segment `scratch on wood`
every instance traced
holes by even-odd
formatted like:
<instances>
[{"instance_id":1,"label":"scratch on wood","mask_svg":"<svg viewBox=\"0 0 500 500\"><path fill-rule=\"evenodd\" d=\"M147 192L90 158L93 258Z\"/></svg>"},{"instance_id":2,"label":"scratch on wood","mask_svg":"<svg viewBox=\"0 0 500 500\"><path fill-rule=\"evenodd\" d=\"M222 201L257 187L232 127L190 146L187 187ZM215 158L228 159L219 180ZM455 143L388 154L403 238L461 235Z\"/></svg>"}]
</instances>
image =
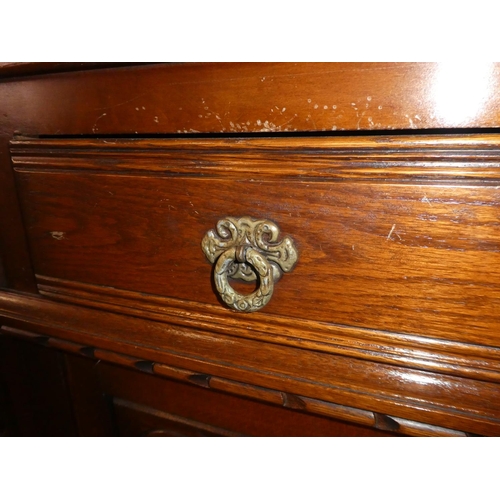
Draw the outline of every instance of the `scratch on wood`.
<instances>
[{"instance_id":1,"label":"scratch on wood","mask_svg":"<svg viewBox=\"0 0 500 500\"><path fill-rule=\"evenodd\" d=\"M54 239L59 240L65 239L65 233L63 232L57 231L53 231L49 233Z\"/></svg>"},{"instance_id":2,"label":"scratch on wood","mask_svg":"<svg viewBox=\"0 0 500 500\"><path fill-rule=\"evenodd\" d=\"M121 106L130 102L134 101L139 98L145 95L145 93L142 93L130 99L119 103L114 105L108 106L107 107L95 108L95 110L101 110L105 109L107 110Z\"/></svg>"},{"instance_id":3,"label":"scratch on wood","mask_svg":"<svg viewBox=\"0 0 500 500\"><path fill-rule=\"evenodd\" d=\"M93 127L92 128L92 132L94 133L98 131L97 124L97 122L105 116L108 114L106 113L104 113L100 115L96 120Z\"/></svg>"},{"instance_id":4,"label":"scratch on wood","mask_svg":"<svg viewBox=\"0 0 500 500\"><path fill-rule=\"evenodd\" d=\"M387 237L387 240L389 240L396 226L396 224L393 224L393 225Z\"/></svg>"}]
</instances>

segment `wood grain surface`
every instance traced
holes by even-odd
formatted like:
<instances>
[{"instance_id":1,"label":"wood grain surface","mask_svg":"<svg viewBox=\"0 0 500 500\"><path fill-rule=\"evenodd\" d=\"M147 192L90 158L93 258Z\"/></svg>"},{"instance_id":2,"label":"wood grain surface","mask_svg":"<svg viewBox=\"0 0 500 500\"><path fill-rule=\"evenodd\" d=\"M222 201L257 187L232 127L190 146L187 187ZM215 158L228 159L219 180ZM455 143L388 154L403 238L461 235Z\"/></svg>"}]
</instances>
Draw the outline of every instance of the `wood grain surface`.
<instances>
[{"instance_id":1,"label":"wood grain surface","mask_svg":"<svg viewBox=\"0 0 500 500\"><path fill-rule=\"evenodd\" d=\"M228 134L266 134L324 132L335 134L351 131L357 132L398 130L405 132L432 130L498 127L499 66L495 64L375 63L228 63L224 64L192 63L188 64L160 64L63 72L4 79L0 86L0 204L5 217L0 218L0 245L8 286L23 291L35 291L33 272L21 223L7 144L15 135L52 136L101 136L140 135L152 137L161 134L207 133ZM54 69L52 62L44 67L20 67L21 72L27 69L42 72ZM18 66L6 65L4 71L18 71Z\"/></svg>"},{"instance_id":2,"label":"wood grain surface","mask_svg":"<svg viewBox=\"0 0 500 500\"><path fill-rule=\"evenodd\" d=\"M80 433L116 434L118 419L108 419L114 401L122 434L199 431L204 424L233 432L257 432L239 412L237 427L226 425L230 413L196 415L198 391L351 422L333 434L395 432L408 435L500 435L500 275L498 270L500 65L483 63L239 63L150 64L141 67L0 67L0 324L4 335L38 343L37 350L4 341L7 375L22 380L31 366L35 377L47 368L46 347L67 352L56 355L59 372L14 387L20 416L53 383L61 397L42 410L49 416L59 405L68 417L60 426L74 433L75 423L69 415L68 396ZM227 310L214 293L212 269L201 250L201 238L224 216L269 218L296 242L300 258L295 269L276 284L274 296L262 313L238 314ZM158 393L182 396L182 386L192 387L184 413L164 404ZM0 422L6 429L16 428L9 415ZM372 427L358 433L349 424ZM25 355L28 367L12 361ZM106 386L106 402L96 396Z\"/></svg>"},{"instance_id":3,"label":"wood grain surface","mask_svg":"<svg viewBox=\"0 0 500 500\"><path fill-rule=\"evenodd\" d=\"M14 121L16 130L23 134L86 134L231 133L328 131L399 130L494 127L499 124L499 64L459 62L461 64L409 63L209 63L168 64L62 73L4 82L1 102L4 122Z\"/></svg>"},{"instance_id":4,"label":"wood grain surface","mask_svg":"<svg viewBox=\"0 0 500 500\"><path fill-rule=\"evenodd\" d=\"M194 302L219 304L211 277L212 269L199 248L204 234L226 215L272 219L295 241L300 254L298 266L278 283L273 299L264 311L269 314L323 322L471 342L499 347L498 322L500 275L495 266L500 245L497 214L500 195L498 187L497 138L496 137L436 138L325 139L305 145L296 139L266 140L200 141L119 141L18 141L13 144L13 156L35 271L40 276L109 287ZM454 163L454 171L445 167Z\"/></svg>"},{"instance_id":5,"label":"wood grain surface","mask_svg":"<svg viewBox=\"0 0 500 500\"><path fill-rule=\"evenodd\" d=\"M138 360L148 361L144 369L173 377L172 366L182 371L175 378L184 378L182 370L188 370L205 378L217 377L298 396L304 409L321 412L360 423L358 411L352 410L339 413L338 409L325 409L324 403L332 403L411 421L478 434L498 435L500 426L498 399L498 384L473 380L466 377L438 375L431 371L408 368L403 360L400 366L346 356L318 352L298 345L290 346L218 334L195 328L162 323L83 307L61 304L51 300L5 292L0 297L0 311L5 327L29 331L39 336L65 340L91 349L82 352L110 362L135 366ZM419 431L426 434L425 425Z\"/></svg>"}]
</instances>

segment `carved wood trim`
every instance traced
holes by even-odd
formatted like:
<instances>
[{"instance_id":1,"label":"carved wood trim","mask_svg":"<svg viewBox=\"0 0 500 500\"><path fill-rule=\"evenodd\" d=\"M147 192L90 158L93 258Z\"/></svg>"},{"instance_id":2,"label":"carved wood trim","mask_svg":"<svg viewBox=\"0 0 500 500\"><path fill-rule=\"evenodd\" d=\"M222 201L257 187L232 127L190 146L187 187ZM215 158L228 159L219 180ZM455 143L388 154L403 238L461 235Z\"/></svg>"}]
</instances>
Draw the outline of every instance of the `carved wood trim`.
<instances>
[{"instance_id":1,"label":"carved wood trim","mask_svg":"<svg viewBox=\"0 0 500 500\"><path fill-rule=\"evenodd\" d=\"M441 178L449 180L500 180L500 136L493 134L470 135L343 137L202 139L43 139L21 138L11 141L12 162L16 171L46 170L87 171L95 174L124 173L128 175L148 173L158 175L199 175L228 178L245 175L303 181L305 175L309 180L395 180L409 182Z\"/></svg>"},{"instance_id":2,"label":"carved wood trim","mask_svg":"<svg viewBox=\"0 0 500 500\"><path fill-rule=\"evenodd\" d=\"M347 406L330 403L315 399L238 382L221 377L213 376L159 363L149 362L133 357L111 352L106 350L89 347L52 337L42 336L15 328L2 326L0 330L1 333L42 344L46 346L104 361L134 369L189 383L205 388L234 394L288 408L339 419L383 430L387 430L411 436L467 436L467 433L455 430L382 414Z\"/></svg>"},{"instance_id":3,"label":"carved wood trim","mask_svg":"<svg viewBox=\"0 0 500 500\"><path fill-rule=\"evenodd\" d=\"M228 335L234 335L258 340L310 349L378 362L411 367L441 373L500 383L500 348L483 345L463 343L386 331L358 328L276 316L260 312L258 317L240 316L236 318L215 306L105 287L75 282L37 275L39 293L59 301L86 306L132 316Z\"/></svg>"},{"instance_id":4,"label":"carved wood trim","mask_svg":"<svg viewBox=\"0 0 500 500\"><path fill-rule=\"evenodd\" d=\"M456 429L475 434L498 435L500 431L500 411L498 403L498 384L430 373L418 370L295 347L271 344L157 322L53 302L46 299L6 292L0 296L0 314L4 326L29 331L45 337L55 337L88 347L82 354L101 356L112 363L124 356L130 366L140 360L139 369L156 372L161 364L198 374L195 382L206 385L213 376L298 396L303 401L307 398L337 405L359 408L400 419L408 419L435 426ZM405 389L404 397L400 392L403 385ZM297 365L301 367L300 374L296 370ZM100 350L108 352L99 355Z\"/></svg>"}]
</instances>

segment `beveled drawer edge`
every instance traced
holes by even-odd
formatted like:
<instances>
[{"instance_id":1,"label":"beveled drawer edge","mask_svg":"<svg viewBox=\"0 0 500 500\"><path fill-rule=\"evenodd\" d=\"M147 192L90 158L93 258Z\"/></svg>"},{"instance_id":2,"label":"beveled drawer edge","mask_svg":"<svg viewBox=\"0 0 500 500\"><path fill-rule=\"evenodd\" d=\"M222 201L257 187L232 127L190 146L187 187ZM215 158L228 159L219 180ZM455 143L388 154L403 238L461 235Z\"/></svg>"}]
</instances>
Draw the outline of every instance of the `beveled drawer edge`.
<instances>
[{"instance_id":1,"label":"beveled drawer edge","mask_svg":"<svg viewBox=\"0 0 500 500\"><path fill-rule=\"evenodd\" d=\"M37 275L38 288L41 295L55 300L152 320L223 334L335 354L440 373L493 382L500 382L500 348L477 344L469 344L418 335L414 335L342 325L331 324L272 315L261 312L251 315L235 315L222 307L118 289Z\"/></svg>"},{"instance_id":2,"label":"beveled drawer edge","mask_svg":"<svg viewBox=\"0 0 500 500\"><path fill-rule=\"evenodd\" d=\"M98 361L103 361L168 378L185 382L201 387L233 394L269 403L287 408L347 421L381 430L395 432L410 436L470 437L470 433L369 411L310 398L240 382L217 376L213 376L159 363L150 362L129 356L87 346L49 336L40 335L16 328L1 326L0 333L16 337L74 354L89 357Z\"/></svg>"}]
</instances>

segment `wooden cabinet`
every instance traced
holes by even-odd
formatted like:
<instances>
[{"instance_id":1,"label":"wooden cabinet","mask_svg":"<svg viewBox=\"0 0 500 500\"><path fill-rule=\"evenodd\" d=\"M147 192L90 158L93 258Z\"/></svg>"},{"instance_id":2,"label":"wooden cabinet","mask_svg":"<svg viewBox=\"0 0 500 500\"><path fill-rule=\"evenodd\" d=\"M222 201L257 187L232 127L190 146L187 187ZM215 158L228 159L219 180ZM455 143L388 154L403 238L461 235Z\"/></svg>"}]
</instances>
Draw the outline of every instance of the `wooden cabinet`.
<instances>
[{"instance_id":1,"label":"wooden cabinet","mask_svg":"<svg viewBox=\"0 0 500 500\"><path fill-rule=\"evenodd\" d=\"M73 412L67 423L81 435L498 435L500 427L499 384L499 212L498 135L480 129L499 122L489 106L463 126L437 118L432 98L437 65L353 65L185 64L101 69L6 79L0 85L0 101L5 106L2 175L4 218L1 231L5 277L0 300L2 331L11 350L34 341L41 360L53 355L50 367L63 363L64 404ZM14 365L3 370L6 400L15 402L19 391L13 381L24 375ZM22 369L41 370L31 361ZM217 250L212 259L206 247ZM43 99L49 93L61 99Z\"/></svg>"},{"instance_id":2,"label":"wooden cabinet","mask_svg":"<svg viewBox=\"0 0 500 500\"><path fill-rule=\"evenodd\" d=\"M8 335L2 335L1 375L3 383L1 424L2 435L47 436L317 436L394 436L393 432L380 430L281 407L254 399L216 390L209 390L206 383L198 382L177 381L128 367L121 367L80 355L66 353Z\"/></svg>"}]
</instances>

